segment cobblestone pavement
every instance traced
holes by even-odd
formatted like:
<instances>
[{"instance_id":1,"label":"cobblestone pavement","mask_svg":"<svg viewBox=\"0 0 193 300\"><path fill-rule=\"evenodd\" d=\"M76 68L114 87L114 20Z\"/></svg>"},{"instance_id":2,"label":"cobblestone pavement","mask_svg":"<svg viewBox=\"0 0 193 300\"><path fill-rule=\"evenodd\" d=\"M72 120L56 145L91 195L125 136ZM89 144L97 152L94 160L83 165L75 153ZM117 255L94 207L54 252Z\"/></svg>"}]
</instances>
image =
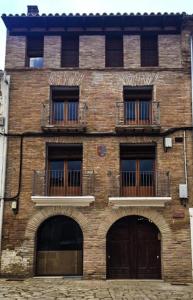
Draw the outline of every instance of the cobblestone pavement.
<instances>
[{"instance_id":1,"label":"cobblestone pavement","mask_svg":"<svg viewBox=\"0 0 193 300\"><path fill-rule=\"evenodd\" d=\"M173 285L159 281L123 281L125 280L117 281L94 281L72 280L68 280L60 278L49 278L45 279L41 278L33 278L22 281L14 281L2 279L0 281L0 299L8 299L12 300L19 299L27 299L52 300L50 299L59 300L65 299L68 300L77 300L82 299L89 300L94 299L101 300L99 299L108 300L112 299L121 300L167 300L165 299L174 300L189 300L193 299L193 284L185 285Z\"/></svg>"}]
</instances>

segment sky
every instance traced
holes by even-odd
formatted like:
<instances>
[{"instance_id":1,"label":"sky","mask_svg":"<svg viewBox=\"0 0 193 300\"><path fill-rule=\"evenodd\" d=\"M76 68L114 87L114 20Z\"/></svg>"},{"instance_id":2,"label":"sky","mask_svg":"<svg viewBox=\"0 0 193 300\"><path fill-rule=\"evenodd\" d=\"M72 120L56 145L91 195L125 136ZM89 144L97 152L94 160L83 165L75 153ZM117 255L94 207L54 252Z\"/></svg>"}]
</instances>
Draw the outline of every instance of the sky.
<instances>
[{"instance_id":1,"label":"sky","mask_svg":"<svg viewBox=\"0 0 193 300\"><path fill-rule=\"evenodd\" d=\"M128 13L132 12L136 13L138 12L142 13L146 12L150 13L151 12L175 12L185 12L189 14L193 14L193 0L54 0L56 1L50 0L0 0L0 15L5 14L16 14L26 13L27 9L27 5L38 5L40 14L45 13L84 13L104 13L102 12L111 13L115 13L119 12L122 13L126 12ZM4 69L5 46L6 36L6 29L2 20L0 20L0 69Z\"/></svg>"}]
</instances>

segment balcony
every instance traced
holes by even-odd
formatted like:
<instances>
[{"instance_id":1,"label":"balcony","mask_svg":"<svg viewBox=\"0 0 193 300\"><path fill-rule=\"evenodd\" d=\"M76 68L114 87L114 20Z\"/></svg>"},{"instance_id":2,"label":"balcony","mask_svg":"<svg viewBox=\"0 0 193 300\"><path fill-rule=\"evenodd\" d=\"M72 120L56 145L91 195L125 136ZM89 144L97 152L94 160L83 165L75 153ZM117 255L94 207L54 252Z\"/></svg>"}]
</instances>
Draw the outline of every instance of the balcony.
<instances>
[{"instance_id":1,"label":"balcony","mask_svg":"<svg viewBox=\"0 0 193 300\"><path fill-rule=\"evenodd\" d=\"M42 109L41 126L44 131L51 131L56 132L60 131L65 132L70 132L74 133L78 132L82 132L86 130L86 114L87 108L86 104L81 105L80 107L79 102L55 102L51 105L47 104L43 104Z\"/></svg>"},{"instance_id":2,"label":"balcony","mask_svg":"<svg viewBox=\"0 0 193 300\"><path fill-rule=\"evenodd\" d=\"M138 207L164 207L166 202L171 201L170 190L170 182L169 173L144 171L146 172L138 172L122 171L119 177L112 177L111 183L112 189L110 192L109 202L114 208L131 206Z\"/></svg>"},{"instance_id":3,"label":"balcony","mask_svg":"<svg viewBox=\"0 0 193 300\"><path fill-rule=\"evenodd\" d=\"M32 197L31 197L36 206L89 206L95 199L93 195L94 194L95 178L93 171L88 171L83 173L79 170L71 170L66 172L58 170L49 170L44 172L42 171L34 171L33 178Z\"/></svg>"},{"instance_id":4,"label":"balcony","mask_svg":"<svg viewBox=\"0 0 193 300\"><path fill-rule=\"evenodd\" d=\"M124 133L125 132L136 132L134 133L143 132L159 132L160 130L160 107L159 102L155 101L124 101L120 102L116 102L116 131Z\"/></svg>"}]
</instances>

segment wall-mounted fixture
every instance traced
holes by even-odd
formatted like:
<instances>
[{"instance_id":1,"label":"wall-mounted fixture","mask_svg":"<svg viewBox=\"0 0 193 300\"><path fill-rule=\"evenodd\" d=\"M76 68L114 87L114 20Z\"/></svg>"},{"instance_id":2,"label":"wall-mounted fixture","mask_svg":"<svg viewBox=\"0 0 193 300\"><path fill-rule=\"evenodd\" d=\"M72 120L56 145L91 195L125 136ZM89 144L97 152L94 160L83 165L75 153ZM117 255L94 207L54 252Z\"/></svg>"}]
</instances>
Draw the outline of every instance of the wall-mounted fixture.
<instances>
[{"instance_id":1,"label":"wall-mounted fixture","mask_svg":"<svg viewBox=\"0 0 193 300\"><path fill-rule=\"evenodd\" d=\"M167 152L168 149L172 148L172 138L168 137L165 137L163 141L163 145L164 145L165 152Z\"/></svg>"},{"instance_id":2,"label":"wall-mounted fixture","mask_svg":"<svg viewBox=\"0 0 193 300\"><path fill-rule=\"evenodd\" d=\"M1 116L0 117L0 126L4 126L5 124L5 118Z\"/></svg>"},{"instance_id":3,"label":"wall-mounted fixture","mask_svg":"<svg viewBox=\"0 0 193 300\"><path fill-rule=\"evenodd\" d=\"M186 206L186 203L188 199L188 191L187 184L179 184L179 197L182 205Z\"/></svg>"}]
</instances>

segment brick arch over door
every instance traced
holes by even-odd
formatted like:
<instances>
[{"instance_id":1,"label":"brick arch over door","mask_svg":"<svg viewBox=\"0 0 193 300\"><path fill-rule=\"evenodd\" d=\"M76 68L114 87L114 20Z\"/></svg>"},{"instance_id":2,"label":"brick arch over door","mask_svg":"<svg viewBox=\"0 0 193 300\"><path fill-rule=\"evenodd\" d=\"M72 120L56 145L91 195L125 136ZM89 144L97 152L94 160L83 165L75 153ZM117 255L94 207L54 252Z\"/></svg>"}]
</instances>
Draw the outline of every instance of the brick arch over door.
<instances>
[{"instance_id":1,"label":"brick arch over door","mask_svg":"<svg viewBox=\"0 0 193 300\"><path fill-rule=\"evenodd\" d=\"M47 219L53 216L59 215L63 215L71 218L78 223L83 233L84 238L85 240L86 230L88 227L87 222L88 224L88 222L85 216L80 212L76 211L76 209L65 208L59 207L48 207L50 208L45 208L39 211L34 215L31 218L28 223L26 228L25 235L24 246L26 250L26 258L28 259L29 267L29 275L33 275L34 271L35 249L35 243L37 230L42 223Z\"/></svg>"},{"instance_id":2,"label":"brick arch over door","mask_svg":"<svg viewBox=\"0 0 193 300\"><path fill-rule=\"evenodd\" d=\"M166 222L164 218L161 214L157 212L153 209L139 208L131 208L127 209L125 208L126 209L115 210L108 213L103 220L104 220L99 227L98 231L98 235L102 238L106 239L106 235L109 229L115 222L123 217L133 215L146 217L146 218L151 220L158 228L160 231L163 238L163 239L167 237L167 240L171 238L171 230L169 226Z\"/></svg>"},{"instance_id":3,"label":"brick arch over door","mask_svg":"<svg viewBox=\"0 0 193 300\"><path fill-rule=\"evenodd\" d=\"M145 208L123 208L121 209L117 209L109 211L109 214L105 213L105 216L101 217L102 220L104 220L99 227L97 232L97 236L99 237L102 242L102 246L103 252L101 256L104 259L103 264L104 268L103 272L107 273L106 272L106 238L108 231L113 224L118 220L124 217L133 215L140 216L144 217L151 220L158 228L161 234L161 252L162 260L161 258L162 264L162 279L167 280L170 276L168 268L168 261L171 257L172 245L174 241L172 237L171 229L164 218L160 213L155 211L155 209Z\"/></svg>"}]
</instances>

